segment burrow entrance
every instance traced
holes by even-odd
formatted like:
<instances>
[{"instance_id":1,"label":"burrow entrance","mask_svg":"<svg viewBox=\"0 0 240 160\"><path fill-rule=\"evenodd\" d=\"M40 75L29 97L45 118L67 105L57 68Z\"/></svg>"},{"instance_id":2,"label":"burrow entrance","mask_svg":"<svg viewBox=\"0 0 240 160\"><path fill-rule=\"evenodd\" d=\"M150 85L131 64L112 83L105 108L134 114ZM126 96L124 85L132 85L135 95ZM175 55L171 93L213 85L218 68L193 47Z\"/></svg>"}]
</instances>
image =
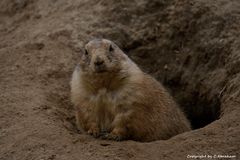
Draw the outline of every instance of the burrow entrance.
<instances>
[{"instance_id":1,"label":"burrow entrance","mask_svg":"<svg viewBox=\"0 0 240 160\"><path fill-rule=\"evenodd\" d=\"M211 123L216 120L220 118L220 105L221 107L220 98L217 96L213 97L207 93L203 94L201 90L198 90L191 86L191 82L188 87L186 84L182 84L178 77L167 79L165 74L162 74L163 78L162 79L151 73L148 73L156 77L169 91L184 112L191 123L192 129L196 129L201 128ZM48 95L48 99L51 104L50 106L54 107L54 112L63 124L63 126L72 132L77 132L75 121L75 113L74 108L71 103L69 95L70 89L67 83L60 88L56 88L56 92L52 93ZM63 81L68 82L66 81L70 79L67 76ZM58 93L57 90L62 90L61 94Z\"/></svg>"},{"instance_id":2,"label":"burrow entrance","mask_svg":"<svg viewBox=\"0 0 240 160\"><path fill-rule=\"evenodd\" d=\"M201 91L197 90L192 90L188 91L183 89L186 88L180 85L176 90L176 86L172 86L170 82L165 82L164 85L168 88L178 104L185 113L185 114L191 123L192 127L192 129L196 129L201 128L207 125L220 118L220 107L221 105L220 98L216 96L216 97L209 99L210 95L206 94L205 95L201 94Z\"/></svg>"},{"instance_id":3,"label":"burrow entrance","mask_svg":"<svg viewBox=\"0 0 240 160\"><path fill-rule=\"evenodd\" d=\"M175 55L170 55L170 57L165 57L165 55L160 55L153 51L152 55L144 56L143 57L140 53L138 57L139 49L128 52L129 57L145 72L146 72L154 77L164 85L169 91L184 112L187 117L191 123L192 129L196 129L201 128L207 125L220 118L221 98L219 92L215 91L212 85L208 85L204 84L204 75L207 75L206 71L200 69L196 72L190 69L191 65L183 67L179 67L181 62L172 60L176 58ZM75 112L73 107L70 101L70 88L69 83L72 71L67 71L69 72L63 74L64 76L57 79L53 78L54 83L62 84L55 88L55 90L48 93L47 98L49 105L54 111L52 112L58 116L59 120L63 122L63 126L72 132L77 132L75 121ZM147 54L152 52L148 50L144 50ZM186 64L183 62L184 66ZM190 64L192 62L187 62ZM201 66L201 63L198 64Z\"/></svg>"},{"instance_id":4,"label":"burrow entrance","mask_svg":"<svg viewBox=\"0 0 240 160\"><path fill-rule=\"evenodd\" d=\"M128 55L136 62L141 69L149 74L153 76L165 86L169 91L184 112L187 117L191 123L192 129L196 129L201 128L207 125L220 118L221 102L221 93L218 91L225 87L224 86L226 81L224 78L213 77L216 75L214 69L206 67L206 61L202 61L202 59L199 59L199 54L203 54L201 52L197 52L189 56L189 53L185 53L185 52L173 54L168 52L161 48L161 45L156 44L152 45L147 44L144 47L140 42L139 45L135 46L133 50L128 48L123 48L127 51L129 51ZM214 62L210 62L213 67L216 63L217 65L217 60ZM225 77L220 71L219 76Z\"/></svg>"}]
</instances>

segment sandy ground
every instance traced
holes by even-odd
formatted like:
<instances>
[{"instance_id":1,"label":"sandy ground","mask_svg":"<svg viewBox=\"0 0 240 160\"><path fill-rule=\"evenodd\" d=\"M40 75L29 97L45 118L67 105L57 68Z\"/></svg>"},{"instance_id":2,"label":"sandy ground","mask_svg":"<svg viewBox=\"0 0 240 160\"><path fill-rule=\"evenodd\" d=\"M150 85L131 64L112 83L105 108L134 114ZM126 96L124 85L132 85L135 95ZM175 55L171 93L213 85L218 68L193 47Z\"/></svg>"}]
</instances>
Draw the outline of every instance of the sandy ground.
<instances>
[{"instance_id":1,"label":"sandy ground","mask_svg":"<svg viewBox=\"0 0 240 160\"><path fill-rule=\"evenodd\" d=\"M178 160L187 159L187 155L207 155L212 156L225 155L234 156L230 159L240 159L240 51L240 0L218 0L214 1L200 0L189 1L185 0L141 0L137 1L69 0L38 1L34 0L0 0L0 134L0 160L77 160L81 159L96 160L107 159L111 160L128 159L140 160L147 159ZM94 37L102 37L110 39L116 42L142 69L155 77L165 85L186 113L193 126L194 130L176 136L168 140L143 143L132 141L119 142L99 140L87 135L77 133L73 114L74 110L69 99L69 83L72 71L77 62L83 43Z\"/></svg>"}]
</instances>

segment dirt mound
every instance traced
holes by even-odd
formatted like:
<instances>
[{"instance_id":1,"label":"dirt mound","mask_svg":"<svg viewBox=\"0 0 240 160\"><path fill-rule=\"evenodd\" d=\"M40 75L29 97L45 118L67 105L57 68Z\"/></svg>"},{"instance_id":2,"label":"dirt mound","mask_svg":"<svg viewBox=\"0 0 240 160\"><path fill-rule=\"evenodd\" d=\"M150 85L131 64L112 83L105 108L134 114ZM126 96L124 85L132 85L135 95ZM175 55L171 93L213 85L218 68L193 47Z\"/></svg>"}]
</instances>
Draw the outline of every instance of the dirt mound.
<instances>
[{"instance_id":1,"label":"dirt mound","mask_svg":"<svg viewBox=\"0 0 240 160\"><path fill-rule=\"evenodd\" d=\"M55 159L145 159L187 159L187 155L231 155L236 157L231 159L239 159L240 141L240 51L240 2L236 0L202 1L198 0L188 1L184 0L120 1L73 0L67 1L62 0L54 1L20 0L2 0L0 4L2 8L0 12L0 91L0 159L44 160ZM83 134L78 134L75 127L74 111L69 99L69 83L72 71L77 62L83 43L94 37L101 37L113 40L145 71L154 76L166 86L186 113L193 126L194 130L174 137L168 140L142 143L132 141L116 142L99 140Z\"/></svg>"}]
</instances>

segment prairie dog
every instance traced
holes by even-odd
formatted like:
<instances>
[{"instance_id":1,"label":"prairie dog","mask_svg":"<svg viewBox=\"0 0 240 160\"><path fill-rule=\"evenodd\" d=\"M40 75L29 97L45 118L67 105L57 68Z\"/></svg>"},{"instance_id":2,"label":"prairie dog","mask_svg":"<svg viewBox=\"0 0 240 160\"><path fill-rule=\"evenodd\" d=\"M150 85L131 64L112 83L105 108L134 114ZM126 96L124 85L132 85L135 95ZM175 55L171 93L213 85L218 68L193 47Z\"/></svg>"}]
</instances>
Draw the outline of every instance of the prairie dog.
<instances>
[{"instance_id":1,"label":"prairie dog","mask_svg":"<svg viewBox=\"0 0 240 160\"><path fill-rule=\"evenodd\" d=\"M184 114L177 105L169 94L159 82L152 77L141 70L118 46L109 40L103 39L97 39L89 42L85 45L85 53L82 55L78 65L74 70L71 82L71 99L76 109L76 123L79 130L87 133L96 137L100 137L104 139L117 140L121 140L130 139L140 141L148 141L169 139L172 136L191 130L190 124Z\"/></svg>"}]
</instances>

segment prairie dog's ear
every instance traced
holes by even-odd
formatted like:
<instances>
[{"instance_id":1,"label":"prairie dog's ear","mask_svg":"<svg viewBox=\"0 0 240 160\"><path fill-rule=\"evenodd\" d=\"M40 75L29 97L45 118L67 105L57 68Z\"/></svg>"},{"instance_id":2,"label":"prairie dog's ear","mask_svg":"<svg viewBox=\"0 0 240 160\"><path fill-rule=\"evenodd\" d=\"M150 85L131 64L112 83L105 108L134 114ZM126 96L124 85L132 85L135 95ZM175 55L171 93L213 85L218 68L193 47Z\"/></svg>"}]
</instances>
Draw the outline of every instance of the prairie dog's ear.
<instances>
[{"instance_id":1,"label":"prairie dog's ear","mask_svg":"<svg viewBox=\"0 0 240 160\"><path fill-rule=\"evenodd\" d=\"M121 49L117 46L119 45L117 45L113 42L111 42L109 46L109 51L112 52L116 50L117 50Z\"/></svg>"},{"instance_id":2,"label":"prairie dog's ear","mask_svg":"<svg viewBox=\"0 0 240 160\"><path fill-rule=\"evenodd\" d=\"M109 52L113 52L114 50L114 48L112 44L110 44L109 48Z\"/></svg>"}]
</instances>

